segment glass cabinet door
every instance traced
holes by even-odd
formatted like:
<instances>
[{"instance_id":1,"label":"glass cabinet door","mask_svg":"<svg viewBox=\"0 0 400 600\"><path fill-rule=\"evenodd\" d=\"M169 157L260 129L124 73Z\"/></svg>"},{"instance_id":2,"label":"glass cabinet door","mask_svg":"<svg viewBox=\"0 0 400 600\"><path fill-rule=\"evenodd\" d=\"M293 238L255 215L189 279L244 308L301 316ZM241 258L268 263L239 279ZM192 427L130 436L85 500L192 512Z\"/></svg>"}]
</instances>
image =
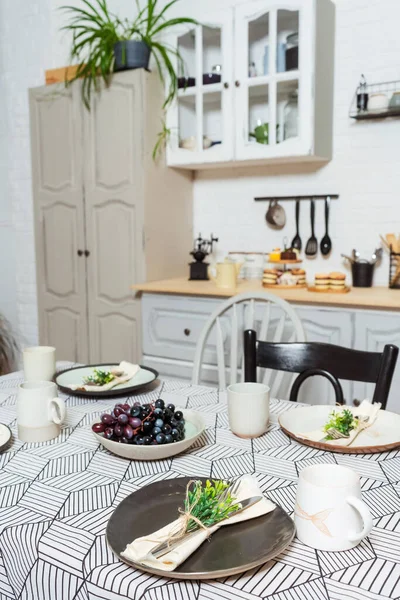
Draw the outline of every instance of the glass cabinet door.
<instances>
[{"instance_id":1,"label":"glass cabinet door","mask_svg":"<svg viewBox=\"0 0 400 600\"><path fill-rule=\"evenodd\" d=\"M177 36L176 45L185 65L179 79L179 89L175 105L170 112L168 125L171 132L168 157L168 164L180 164L203 163L228 160L233 159L232 98L232 12L228 11L213 19L212 23L202 24Z\"/></svg>"},{"instance_id":2,"label":"glass cabinet door","mask_svg":"<svg viewBox=\"0 0 400 600\"><path fill-rule=\"evenodd\" d=\"M236 38L235 77L236 95L235 110L237 119L236 140L236 154L238 159L255 158L266 158L301 153L301 144L307 141L304 135L302 113L308 119L307 106L310 102L312 74L311 59L311 35L303 25L305 18L309 18L312 3L301 0L285 0L281 5L285 8L279 9L279 3L262 0L255 0L237 7L235 12ZM311 127L311 117L308 124Z\"/></svg>"}]
</instances>

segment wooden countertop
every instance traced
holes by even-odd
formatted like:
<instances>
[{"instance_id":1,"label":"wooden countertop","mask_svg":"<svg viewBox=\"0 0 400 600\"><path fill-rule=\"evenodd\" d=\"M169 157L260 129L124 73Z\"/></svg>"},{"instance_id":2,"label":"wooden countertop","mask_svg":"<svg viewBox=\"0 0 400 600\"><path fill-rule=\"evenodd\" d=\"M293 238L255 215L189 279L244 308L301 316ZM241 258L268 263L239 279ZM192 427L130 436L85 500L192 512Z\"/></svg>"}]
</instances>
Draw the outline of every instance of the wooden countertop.
<instances>
[{"instance_id":1,"label":"wooden countertop","mask_svg":"<svg viewBox=\"0 0 400 600\"><path fill-rule=\"evenodd\" d=\"M350 292L346 294L310 292L306 289L282 289L272 290L268 288L263 288L260 281L245 281L239 282L235 290L217 288L213 281L190 281L182 277L139 284L132 286L133 290L145 293L153 293L224 298L233 296L240 293L255 291L266 291L271 292L288 301L294 303L339 306L394 310L400 311L400 290L394 290L384 287L362 288L352 288Z\"/></svg>"}]
</instances>

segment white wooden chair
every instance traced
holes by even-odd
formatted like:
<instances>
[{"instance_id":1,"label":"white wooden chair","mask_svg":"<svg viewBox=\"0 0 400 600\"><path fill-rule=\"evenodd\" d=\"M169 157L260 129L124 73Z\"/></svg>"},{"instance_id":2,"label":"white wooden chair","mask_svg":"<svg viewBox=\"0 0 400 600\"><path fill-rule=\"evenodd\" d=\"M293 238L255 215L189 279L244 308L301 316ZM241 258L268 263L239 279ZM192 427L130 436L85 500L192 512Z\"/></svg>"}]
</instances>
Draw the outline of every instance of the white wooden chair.
<instances>
[{"instance_id":1,"label":"white wooden chair","mask_svg":"<svg viewBox=\"0 0 400 600\"><path fill-rule=\"evenodd\" d=\"M250 292L237 295L221 303L210 316L202 331L196 347L192 380L194 384L199 384L205 349L211 333L215 341L219 388L224 390L227 386L227 374L230 376L228 385L244 380L243 353L243 332L247 329L254 329L257 333L257 339L274 342L299 342L306 341L305 334L302 324L295 310L289 303L273 294L266 292ZM271 388L271 393L277 394L284 377L284 372L272 372L267 369L258 369L258 380L268 384Z\"/></svg>"}]
</instances>

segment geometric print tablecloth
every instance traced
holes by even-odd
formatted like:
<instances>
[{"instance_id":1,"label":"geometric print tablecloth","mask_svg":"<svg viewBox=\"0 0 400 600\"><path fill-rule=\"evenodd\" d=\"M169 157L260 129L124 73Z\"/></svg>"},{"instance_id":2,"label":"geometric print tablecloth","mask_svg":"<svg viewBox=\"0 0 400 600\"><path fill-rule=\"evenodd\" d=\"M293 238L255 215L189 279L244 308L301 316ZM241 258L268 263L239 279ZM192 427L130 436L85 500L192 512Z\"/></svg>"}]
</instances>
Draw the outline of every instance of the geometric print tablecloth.
<instances>
[{"instance_id":1,"label":"geometric print tablecloth","mask_svg":"<svg viewBox=\"0 0 400 600\"><path fill-rule=\"evenodd\" d=\"M67 420L59 438L45 443L22 443L16 437L16 388L22 380L21 372L0 378L0 421L10 426L14 434L13 444L0 457L0 600L216 600L371 600L400 598L400 451L363 456L331 454L294 443L273 423L266 435L253 441L236 438L229 430L226 411L226 394L213 389L170 380L160 381L157 388L127 401L151 402L160 397L170 402L201 411L206 421L207 429L198 444L183 455L157 462L127 461L113 455L97 444L90 428L91 422L114 404L113 400L91 401L75 397L66 397ZM283 554L263 566L230 578L205 582L182 582L151 576L126 566L112 554L105 541L105 530L108 519L120 501L132 492L155 481L182 476L230 477L254 472L264 493L292 515L298 474L304 466L326 462L334 462L354 468L361 476L363 496L374 517L374 528L369 537L353 550L338 553L316 551L303 545L296 539ZM271 400L272 416L293 407L289 402Z\"/></svg>"}]
</instances>

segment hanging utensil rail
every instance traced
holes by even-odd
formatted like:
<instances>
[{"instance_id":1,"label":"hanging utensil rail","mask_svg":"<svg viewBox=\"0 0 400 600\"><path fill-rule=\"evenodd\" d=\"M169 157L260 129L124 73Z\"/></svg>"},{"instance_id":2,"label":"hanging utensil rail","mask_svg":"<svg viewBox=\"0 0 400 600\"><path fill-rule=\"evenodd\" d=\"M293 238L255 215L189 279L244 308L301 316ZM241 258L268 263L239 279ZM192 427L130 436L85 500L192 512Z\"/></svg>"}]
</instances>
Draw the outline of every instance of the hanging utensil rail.
<instances>
[{"instance_id":1,"label":"hanging utensil rail","mask_svg":"<svg viewBox=\"0 0 400 600\"><path fill-rule=\"evenodd\" d=\"M276 196L254 197L254 201L258 202L259 201L287 201L306 200L310 201L311 200L324 200L328 198L331 199L338 199L340 195L336 194L325 194L321 195L303 195L281 196Z\"/></svg>"}]
</instances>

